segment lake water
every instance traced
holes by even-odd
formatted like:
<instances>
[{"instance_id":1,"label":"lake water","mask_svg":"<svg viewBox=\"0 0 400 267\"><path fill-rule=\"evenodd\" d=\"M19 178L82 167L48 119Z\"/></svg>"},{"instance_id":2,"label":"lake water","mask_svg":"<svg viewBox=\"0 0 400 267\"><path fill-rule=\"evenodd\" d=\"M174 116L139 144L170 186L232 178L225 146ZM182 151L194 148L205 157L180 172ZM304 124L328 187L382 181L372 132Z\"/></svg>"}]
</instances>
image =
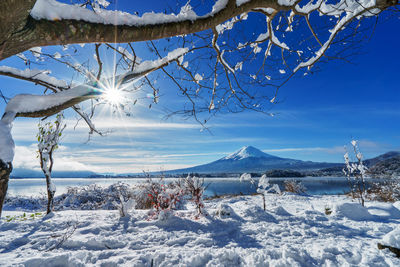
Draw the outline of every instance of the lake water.
<instances>
[{"instance_id":1,"label":"lake water","mask_svg":"<svg viewBox=\"0 0 400 267\"><path fill-rule=\"evenodd\" d=\"M301 181L306 188L308 194L317 195L322 195L326 194L330 195L337 194L343 194L350 191L346 178L342 177L307 177L303 178L270 178L270 183L274 183L279 185L282 190L284 180L294 180ZM211 196L229 194L249 194L255 192L255 188L248 182L242 182L242 184L236 176L231 178L205 178L205 184L208 186L204 195L208 197ZM103 186L108 186L114 183L119 182L130 184L144 183L147 179L137 178L53 178L53 181L57 188L56 196L57 195L67 192L67 188L92 184L97 184ZM11 195L38 196L46 194L46 186L45 179L29 178L24 179L10 179L8 193ZM167 178L164 180L168 183L176 179L174 178Z\"/></svg>"}]
</instances>

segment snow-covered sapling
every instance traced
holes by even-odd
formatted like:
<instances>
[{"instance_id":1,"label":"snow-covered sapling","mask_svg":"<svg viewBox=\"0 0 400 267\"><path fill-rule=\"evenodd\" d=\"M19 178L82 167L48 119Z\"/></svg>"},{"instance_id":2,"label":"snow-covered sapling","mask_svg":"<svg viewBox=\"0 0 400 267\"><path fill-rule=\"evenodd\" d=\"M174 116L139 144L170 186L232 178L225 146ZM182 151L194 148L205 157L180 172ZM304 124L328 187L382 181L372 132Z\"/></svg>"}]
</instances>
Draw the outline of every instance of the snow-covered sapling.
<instances>
[{"instance_id":1,"label":"snow-covered sapling","mask_svg":"<svg viewBox=\"0 0 400 267\"><path fill-rule=\"evenodd\" d=\"M129 212L134 209L135 209L137 203L134 197L133 192L128 185L119 182L119 183L113 185L114 191L118 197L119 203L115 201L114 200L114 205L116 206L119 211L120 215L120 217L124 217L128 216ZM111 198L114 196L110 196Z\"/></svg>"},{"instance_id":2,"label":"snow-covered sapling","mask_svg":"<svg viewBox=\"0 0 400 267\"><path fill-rule=\"evenodd\" d=\"M263 204L263 209L266 210L266 207L265 194L269 192L274 191L279 194L281 194L281 190L277 184L272 184L272 186L269 182L269 180L265 174L259 179L258 183L252 178L251 174L245 173L243 173L240 177L241 182L245 181L249 181L256 189L257 194L261 195L262 196Z\"/></svg>"},{"instance_id":3,"label":"snow-covered sapling","mask_svg":"<svg viewBox=\"0 0 400 267\"><path fill-rule=\"evenodd\" d=\"M364 165L362 160L363 156L358 147L358 143L356 140L352 140L351 143L356 160L355 162L350 162L349 152L344 153L345 164L345 168L343 168L343 172L347 177L351 192L353 198L358 198L362 206L364 206L366 191L366 182L365 182L367 167Z\"/></svg>"},{"instance_id":4,"label":"snow-covered sapling","mask_svg":"<svg viewBox=\"0 0 400 267\"><path fill-rule=\"evenodd\" d=\"M204 183L204 178L202 179L198 177L189 175L184 179L184 188L185 192L191 196L192 201L196 207L197 211L197 217L202 214L204 214L203 194L205 190Z\"/></svg>"},{"instance_id":5,"label":"snow-covered sapling","mask_svg":"<svg viewBox=\"0 0 400 267\"><path fill-rule=\"evenodd\" d=\"M51 182L51 174L54 162L53 153L58 148L59 140L62 135L62 133L66 126L63 122L63 115L61 114L57 114L55 122L47 122L43 124L41 121L38 125L39 130L37 135L38 143L38 156L40 159L40 165L46 179L48 200L47 207L47 214L53 210L54 202L53 200L56 189L55 185Z\"/></svg>"}]
</instances>

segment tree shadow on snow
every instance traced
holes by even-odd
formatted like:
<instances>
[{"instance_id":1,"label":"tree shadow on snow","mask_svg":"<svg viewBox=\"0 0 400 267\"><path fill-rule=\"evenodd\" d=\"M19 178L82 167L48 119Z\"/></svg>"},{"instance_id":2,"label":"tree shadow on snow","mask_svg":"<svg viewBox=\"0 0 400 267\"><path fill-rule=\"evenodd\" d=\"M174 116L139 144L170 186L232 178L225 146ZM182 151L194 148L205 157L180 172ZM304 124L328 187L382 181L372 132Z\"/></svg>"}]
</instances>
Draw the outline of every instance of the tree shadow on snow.
<instances>
[{"instance_id":1,"label":"tree shadow on snow","mask_svg":"<svg viewBox=\"0 0 400 267\"><path fill-rule=\"evenodd\" d=\"M165 221L158 221L154 223L154 225L165 231L171 232L182 231L192 232L194 234L198 234L198 238L201 238L200 234L208 234L207 237L212 239L212 246L216 246L222 248L228 245L246 248L262 248L258 241L242 230L242 226L245 221L235 214L232 214L229 218L223 219L216 218L208 214L205 218L208 222L204 223L198 222L191 219L187 219L176 216L172 216ZM140 224L138 224L139 228Z\"/></svg>"}]
</instances>

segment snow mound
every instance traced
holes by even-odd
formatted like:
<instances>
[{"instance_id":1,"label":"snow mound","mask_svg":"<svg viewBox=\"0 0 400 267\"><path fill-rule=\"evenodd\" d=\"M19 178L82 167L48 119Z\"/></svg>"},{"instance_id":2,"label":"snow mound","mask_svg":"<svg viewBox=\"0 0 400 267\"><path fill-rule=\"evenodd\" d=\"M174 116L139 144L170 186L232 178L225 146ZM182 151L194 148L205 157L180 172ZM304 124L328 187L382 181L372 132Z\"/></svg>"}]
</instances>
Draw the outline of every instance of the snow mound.
<instances>
[{"instance_id":1,"label":"snow mound","mask_svg":"<svg viewBox=\"0 0 400 267\"><path fill-rule=\"evenodd\" d=\"M351 220L358 221L371 220L375 219L373 215L369 213L368 209L364 207L358 203L341 203L343 204L339 204L334 207L334 212L333 214L337 216L342 216L347 218Z\"/></svg>"},{"instance_id":2,"label":"snow mound","mask_svg":"<svg viewBox=\"0 0 400 267\"><path fill-rule=\"evenodd\" d=\"M382 240L382 244L385 245L397 248L400 248L400 227L397 227L397 228L383 236Z\"/></svg>"},{"instance_id":3,"label":"snow mound","mask_svg":"<svg viewBox=\"0 0 400 267\"><path fill-rule=\"evenodd\" d=\"M372 214L373 215L379 216L381 218L394 219L400 219L400 210L393 205L394 204L386 203L375 203L371 205L368 205L368 212Z\"/></svg>"},{"instance_id":4,"label":"snow mound","mask_svg":"<svg viewBox=\"0 0 400 267\"><path fill-rule=\"evenodd\" d=\"M76 267L84 266L84 264L80 263L78 259L74 260L71 256L72 255L65 254L63 255L51 256L47 258L45 258L39 257L28 260L24 262L24 266L38 267L49 266L78 266Z\"/></svg>"},{"instance_id":5,"label":"snow mound","mask_svg":"<svg viewBox=\"0 0 400 267\"><path fill-rule=\"evenodd\" d=\"M292 214L291 214L287 211L281 206L276 206L278 207L273 208L272 212L273 210L273 214L274 212L276 215L283 216L292 216Z\"/></svg>"},{"instance_id":6,"label":"snow mound","mask_svg":"<svg viewBox=\"0 0 400 267\"><path fill-rule=\"evenodd\" d=\"M400 201L397 201L392 204L392 205L399 210L400 210Z\"/></svg>"},{"instance_id":7,"label":"snow mound","mask_svg":"<svg viewBox=\"0 0 400 267\"><path fill-rule=\"evenodd\" d=\"M270 214L265 211L259 206L251 206L243 211L244 218L245 217L250 221L255 222L262 221L273 222L277 222L277 220Z\"/></svg>"}]
</instances>

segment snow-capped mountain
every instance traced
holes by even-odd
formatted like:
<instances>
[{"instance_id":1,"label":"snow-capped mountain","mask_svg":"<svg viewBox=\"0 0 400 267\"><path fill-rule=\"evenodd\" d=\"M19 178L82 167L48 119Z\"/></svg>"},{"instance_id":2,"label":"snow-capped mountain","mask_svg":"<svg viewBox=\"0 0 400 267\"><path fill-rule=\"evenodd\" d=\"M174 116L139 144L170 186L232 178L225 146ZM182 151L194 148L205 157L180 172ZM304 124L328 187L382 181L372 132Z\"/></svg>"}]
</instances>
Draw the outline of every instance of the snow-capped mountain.
<instances>
[{"instance_id":1,"label":"snow-capped mountain","mask_svg":"<svg viewBox=\"0 0 400 267\"><path fill-rule=\"evenodd\" d=\"M273 169L309 170L314 170L336 166L336 163L322 163L277 157L263 152L255 147L249 146L245 146L237 151L225 157L210 163L189 168L170 171L169 173L186 173L190 172L205 173L229 173L252 172L262 172Z\"/></svg>"},{"instance_id":2,"label":"snow-capped mountain","mask_svg":"<svg viewBox=\"0 0 400 267\"><path fill-rule=\"evenodd\" d=\"M235 160L241 160L247 158L252 158L250 157L257 158L274 158L274 156L268 154L263 152L256 148L252 146L244 146L239 150L221 159L222 160L230 160L228 159Z\"/></svg>"}]
</instances>

